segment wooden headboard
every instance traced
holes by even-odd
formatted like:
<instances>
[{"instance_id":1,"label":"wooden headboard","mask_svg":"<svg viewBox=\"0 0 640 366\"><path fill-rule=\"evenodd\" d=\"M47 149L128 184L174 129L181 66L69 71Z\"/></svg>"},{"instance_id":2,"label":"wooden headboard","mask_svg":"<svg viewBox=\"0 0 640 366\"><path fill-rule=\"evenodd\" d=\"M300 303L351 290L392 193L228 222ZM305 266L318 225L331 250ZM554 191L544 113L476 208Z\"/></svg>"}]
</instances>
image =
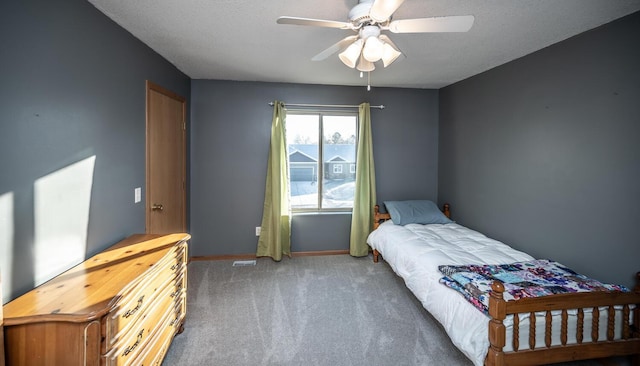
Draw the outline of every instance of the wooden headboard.
<instances>
[{"instance_id":1,"label":"wooden headboard","mask_svg":"<svg viewBox=\"0 0 640 366\"><path fill-rule=\"evenodd\" d=\"M385 220L390 220L390 214L388 213L382 213L378 210L380 210L380 206L379 205L375 205L374 210L374 217L373 230L376 230L382 222L387 221Z\"/></svg>"},{"instance_id":2,"label":"wooden headboard","mask_svg":"<svg viewBox=\"0 0 640 366\"><path fill-rule=\"evenodd\" d=\"M379 205L375 205L374 210L374 217L373 230L376 230L379 226L382 223L387 220L390 220L391 218L389 213L381 213L380 211L380 207ZM451 217L450 209L450 205L447 203L445 203L442 210L445 216L450 219Z\"/></svg>"}]
</instances>

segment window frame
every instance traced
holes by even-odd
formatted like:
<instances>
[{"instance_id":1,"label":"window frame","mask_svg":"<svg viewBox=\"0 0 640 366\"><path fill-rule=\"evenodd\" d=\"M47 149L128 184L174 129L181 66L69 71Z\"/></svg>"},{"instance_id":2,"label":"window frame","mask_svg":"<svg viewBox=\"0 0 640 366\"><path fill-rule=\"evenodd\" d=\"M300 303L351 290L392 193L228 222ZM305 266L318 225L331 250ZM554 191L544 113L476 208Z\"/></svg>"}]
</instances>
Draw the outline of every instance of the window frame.
<instances>
[{"instance_id":1,"label":"window frame","mask_svg":"<svg viewBox=\"0 0 640 366\"><path fill-rule=\"evenodd\" d=\"M312 213L353 212L353 206L346 208L333 207L331 208L323 208L322 205L323 198L325 165L324 158L324 122L323 118L326 116L346 116L355 118L355 155L356 162L350 164L355 167L357 160L357 146L359 139L359 115L357 111L328 109L320 108L287 108L287 117L291 115L317 115L319 124L318 129L318 139L319 143L318 152L318 162L315 169L317 178L316 180L318 192L317 193L318 199L315 208L295 208L291 207L291 213L296 214ZM289 154L288 147L289 143L287 140L287 159L289 159ZM291 171L291 162L288 160L289 172ZM289 186L291 186L291 178L288 173ZM334 164L333 170L337 166ZM344 173L344 168L341 167Z\"/></svg>"}]
</instances>

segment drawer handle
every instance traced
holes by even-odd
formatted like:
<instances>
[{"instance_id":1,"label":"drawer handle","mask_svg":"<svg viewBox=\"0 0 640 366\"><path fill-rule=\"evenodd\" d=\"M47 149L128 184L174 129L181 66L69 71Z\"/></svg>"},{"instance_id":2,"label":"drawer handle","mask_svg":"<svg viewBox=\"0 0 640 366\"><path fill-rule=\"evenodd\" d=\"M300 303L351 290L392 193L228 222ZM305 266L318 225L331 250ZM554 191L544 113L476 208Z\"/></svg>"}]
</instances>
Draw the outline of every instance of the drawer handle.
<instances>
[{"instance_id":1,"label":"drawer handle","mask_svg":"<svg viewBox=\"0 0 640 366\"><path fill-rule=\"evenodd\" d=\"M177 315L175 319L174 319L170 322L170 326L174 326L179 322L180 316L181 315Z\"/></svg>"},{"instance_id":2,"label":"drawer handle","mask_svg":"<svg viewBox=\"0 0 640 366\"><path fill-rule=\"evenodd\" d=\"M178 268L183 265L184 260L183 256L181 256L176 259L177 263L175 263L172 267L171 265L171 270L176 270Z\"/></svg>"},{"instance_id":3,"label":"drawer handle","mask_svg":"<svg viewBox=\"0 0 640 366\"><path fill-rule=\"evenodd\" d=\"M144 331L144 329L142 329L139 333L137 337L136 342L132 345L126 348L123 354L123 356L126 356L134 350L139 345L142 340Z\"/></svg>"},{"instance_id":4,"label":"drawer handle","mask_svg":"<svg viewBox=\"0 0 640 366\"><path fill-rule=\"evenodd\" d=\"M174 264L170 269L173 271L174 271L180 267L181 265L182 267L183 261L181 260L179 260L178 263Z\"/></svg>"},{"instance_id":5,"label":"drawer handle","mask_svg":"<svg viewBox=\"0 0 640 366\"><path fill-rule=\"evenodd\" d=\"M144 297L146 295L142 295L139 299L137 304L135 308L127 310L123 316L125 318L127 318L131 316L137 312L142 306Z\"/></svg>"},{"instance_id":6,"label":"drawer handle","mask_svg":"<svg viewBox=\"0 0 640 366\"><path fill-rule=\"evenodd\" d=\"M177 296L181 293L182 289L182 283L180 283L180 284L176 290L175 292L170 294L170 297L173 298Z\"/></svg>"}]
</instances>

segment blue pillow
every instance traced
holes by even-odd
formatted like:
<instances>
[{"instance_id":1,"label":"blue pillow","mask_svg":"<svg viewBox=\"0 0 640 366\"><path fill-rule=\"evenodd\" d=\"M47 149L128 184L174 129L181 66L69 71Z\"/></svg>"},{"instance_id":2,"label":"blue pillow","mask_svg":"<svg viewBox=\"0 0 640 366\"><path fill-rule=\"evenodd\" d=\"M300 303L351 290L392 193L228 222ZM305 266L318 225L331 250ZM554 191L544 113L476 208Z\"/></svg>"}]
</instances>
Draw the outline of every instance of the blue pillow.
<instances>
[{"instance_id":1,"label":"blue pillow","mask_svg":"<svg viewBox=\"0 0 640 366\"><path fill-rule=\"evenodd\" d=\"M388 213L389 213L394 224L403 226L411 223L422 224L441 224L452 223L453 221L446 217L439 209L436 204L428 200L407 200L405 201L384 201Z\"/></svg>"}]
</instances>

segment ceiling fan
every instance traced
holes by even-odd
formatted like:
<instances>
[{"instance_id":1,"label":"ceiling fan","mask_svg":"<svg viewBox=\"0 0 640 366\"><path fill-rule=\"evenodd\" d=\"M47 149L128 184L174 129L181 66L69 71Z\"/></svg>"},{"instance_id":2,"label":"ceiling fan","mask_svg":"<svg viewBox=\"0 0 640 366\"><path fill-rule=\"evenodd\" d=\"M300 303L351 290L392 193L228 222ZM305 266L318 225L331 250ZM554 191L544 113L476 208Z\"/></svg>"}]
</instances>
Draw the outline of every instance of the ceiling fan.
<instances>
[{"instance_id":1,"label":"ceiling fan","mask_svg":"<svg viewBox=\"0 0 640 366\"><path fill-rule=\"evenodd\" d=\"M467 32L472 26L474 22L474 16L470 15L460 16L447 16L396 20L392 20L392 15L405 0L359 0L359 3L350 10L348 22L284 16L278 18L277 23L354 30L357 34L346 37L313 57L312 61L322 61L338 51L340 60L347 66L365 72L373 71L375 67L374 63L381 60L384 67L390 66L402 53L389 37L381 32L386 31L393 33L428 33L451 32Z\"/></svg>"}]
</instances>

